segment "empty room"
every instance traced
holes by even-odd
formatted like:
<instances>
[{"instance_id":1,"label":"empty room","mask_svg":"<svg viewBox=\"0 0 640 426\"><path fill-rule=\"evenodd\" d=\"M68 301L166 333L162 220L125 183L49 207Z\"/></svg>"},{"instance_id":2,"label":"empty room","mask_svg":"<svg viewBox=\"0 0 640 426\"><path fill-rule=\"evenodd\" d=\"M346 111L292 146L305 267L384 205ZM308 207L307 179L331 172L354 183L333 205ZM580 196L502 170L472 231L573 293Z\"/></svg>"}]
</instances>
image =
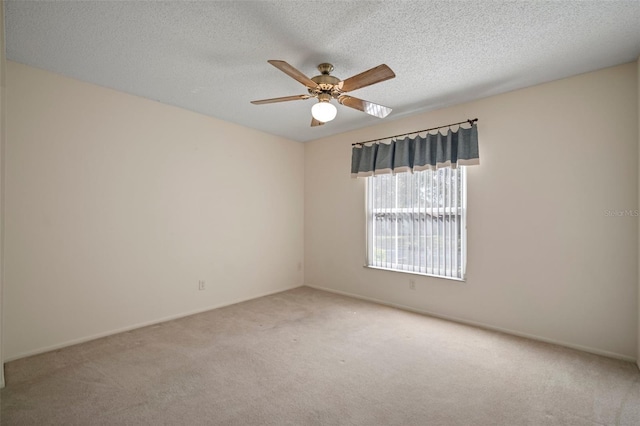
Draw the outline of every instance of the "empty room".
<instances>
[{"instance_id":1,"label":"empty room","mask_svg":"<svg viewBox=\"0 0 640 426\"><path fill-rule=\"evenodd\" d=\"M0 425L640 425L640 107L640 1L49 1L3 0L0 13Z\"/></svg>"}]
</instances>

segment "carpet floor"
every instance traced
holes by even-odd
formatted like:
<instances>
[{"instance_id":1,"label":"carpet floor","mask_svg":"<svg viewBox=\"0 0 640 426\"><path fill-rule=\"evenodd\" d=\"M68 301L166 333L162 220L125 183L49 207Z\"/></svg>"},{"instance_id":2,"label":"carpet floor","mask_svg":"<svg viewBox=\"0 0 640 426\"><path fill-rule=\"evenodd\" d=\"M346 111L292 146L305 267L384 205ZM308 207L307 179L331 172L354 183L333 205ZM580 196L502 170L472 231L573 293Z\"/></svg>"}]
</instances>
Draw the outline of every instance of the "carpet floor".
<instances>
[{"instance_id":1,"label":"carpet floor","mask_svg":"<svg viewBox=\"0 0 640 426\"><path fill-rule=\"evenodd\" d=\"M513 336L471 327L308 288L300 288L7 363L6 370L7 387L1 391L1 425L443 425L640 425L640 373L634 364Z\"/></svg>"}]
</instances>

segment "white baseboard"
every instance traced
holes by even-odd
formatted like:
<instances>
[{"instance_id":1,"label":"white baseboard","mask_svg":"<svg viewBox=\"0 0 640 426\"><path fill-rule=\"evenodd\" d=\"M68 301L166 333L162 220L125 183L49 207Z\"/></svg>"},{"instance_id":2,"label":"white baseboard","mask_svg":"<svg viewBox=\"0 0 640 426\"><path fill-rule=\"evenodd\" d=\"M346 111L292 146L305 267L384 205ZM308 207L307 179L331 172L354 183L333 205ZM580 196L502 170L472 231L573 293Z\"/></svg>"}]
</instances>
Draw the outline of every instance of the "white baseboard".
<instances>
[{"instance_id":1,"label":"white baseboard","mask_svg":"<svg viewBox=\"0 0 640 426\"><path fill-rule=\"evenodd\" d=\"M472 326L488 330L501 332L503 333L561 346L586 352L607 357L635 363L638 362L640 367L640 361L633 357L608 351L556 340L491 325L483 323L440 314L429 311L365 296L324 287L305 284L305 286L316 289L359 299L412 312L430 316L458 323Z\"/></svg>"},{"instance_id":2,"label":"white baseboard","mask_svg":"<svg viewBox=\"0 0 640 426\"><path fill-rule=\"evenodd\" d=\"M23 352L4 360L5 363L22 358L52 351L109 336L136 329L177 319L197 314L219 308L279 293L290 290L295 288L302 287L302 285L296 285L254 295L250 297L235 299L234 300L207 307L177 314L149 321L147 321L128 326L67 341L57 344L30 351Z\"/></svg>"}]
</instances>

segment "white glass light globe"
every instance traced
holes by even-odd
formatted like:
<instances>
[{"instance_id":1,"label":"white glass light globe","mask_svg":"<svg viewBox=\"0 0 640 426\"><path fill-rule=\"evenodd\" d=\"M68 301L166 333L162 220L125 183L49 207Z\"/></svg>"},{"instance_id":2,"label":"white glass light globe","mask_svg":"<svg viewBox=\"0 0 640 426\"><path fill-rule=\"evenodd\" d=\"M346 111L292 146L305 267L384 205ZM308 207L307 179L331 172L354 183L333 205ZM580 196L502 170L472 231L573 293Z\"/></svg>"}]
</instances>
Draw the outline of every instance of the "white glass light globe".
<instances>
[{"instance_id":1,"label":"white glass light globe","mask_svg":"<svg viewBox=\"0 0 640 426\"><path fill-rule=\"evenodd\" d=\"M311 111L314 118L319 121L325 123L332 120L336 117L337 112L337 108L332 104L328 102L319 102L314 104Z\"/></svg>"}]
</instances>

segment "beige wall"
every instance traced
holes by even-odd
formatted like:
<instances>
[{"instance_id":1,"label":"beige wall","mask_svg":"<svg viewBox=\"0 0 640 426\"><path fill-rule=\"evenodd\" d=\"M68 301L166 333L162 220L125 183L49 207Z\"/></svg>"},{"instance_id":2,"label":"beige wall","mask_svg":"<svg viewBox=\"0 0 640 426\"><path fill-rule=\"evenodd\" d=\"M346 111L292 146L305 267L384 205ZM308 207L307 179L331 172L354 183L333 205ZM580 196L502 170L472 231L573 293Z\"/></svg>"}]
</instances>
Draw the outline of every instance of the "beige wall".
<instances>
[{"instance_id":1,"label":"beige wall","mask_svg":"<svg viewBox=\"0 0 640 426\"><path fill-rule=\"evenodd\" d=\"M640 368L640 269L639 270L639 275L638 298L638 316L637 339L637 359L636 357L637 364ZM638 90L637 97L638 119L638 143L640 147L640 56L637 61L637 80ZM638 267L640 268L640 250L639 249ZM640 190L640 170L639 171L638 175L639 179L639 192ZM639 236L638 241L640 246L640 225L639 228ZM639 170L640 168L640 163L639 165Z\"/></svg>"},{"instance_id":2,"label":"beige wall","mask_svg":"<svg viewBox=\"0 0 640 426\"><path fill-rule=\"evenodd\" d=\"M3 339L3 311L2 307L3 303L3 278L4 270L3 251L4 241L3 237L4 217L4 157L5 135L5 63L4 18L4 2L0 2L0 388L4 387L4 366L3 347L2 343Z\"/></svg>"},{"instance_id":3,"label":"beige wall","mask_svg":"<svg viewBox=\"0 0 640 426\"><path fill-rule=\"evenodd\" d=\"M311 142L305 146L305 284L375 300L629 360L636 359L638 270L638 219L632 216L610 217L605 212L638 209L638 119L636 62L395 121L386 121L376 126ZM365 251L364 180L350 179L350 143L463 120L478 117L481 165L468 168L468 275L466 283L363 268ZM409 290L409 279L416 280L416 290Z\"/></svg>"},{"instance_id":4,"label":"beige wall","mask_svg":"<svg viewBox=\"0 0 640 426\"><path fill-rule=\"evenodd\" d=\"M5 358L9 360L110 333L303 285L303 145L191 112L81 82L8 61L7 68L6 224L5 323ZM198 291L198 280L206 280L206 290Z\"/></svg>"}]
</instances>

